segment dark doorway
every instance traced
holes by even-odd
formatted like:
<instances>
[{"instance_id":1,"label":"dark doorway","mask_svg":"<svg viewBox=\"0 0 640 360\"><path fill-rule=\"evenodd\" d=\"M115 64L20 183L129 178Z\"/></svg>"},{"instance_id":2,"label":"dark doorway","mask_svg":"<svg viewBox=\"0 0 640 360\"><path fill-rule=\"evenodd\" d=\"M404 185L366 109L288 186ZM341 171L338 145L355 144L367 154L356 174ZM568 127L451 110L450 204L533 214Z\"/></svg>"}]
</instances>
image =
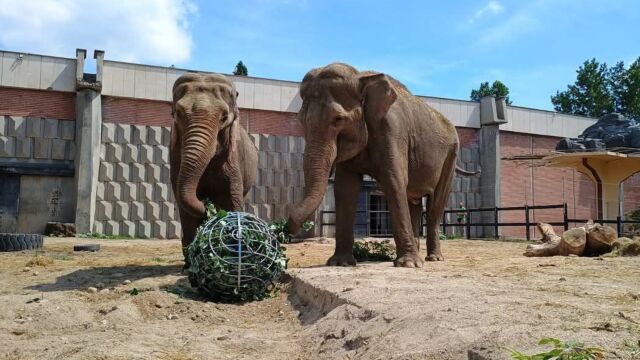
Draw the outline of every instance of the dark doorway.
<instances>
[{"instance_id":1,"label":"dark doorway","mask_svg":"<svg viewBox=\"0 0 640 360\"><path fill-rule=\"evenodd\" d=\"M20 176L13 174L0 174L0 233L13 233L17 232L18 224L18 215L20 186Z\"/></svg>"},{"instance_id":2,"label":"dark doorway","mask_svg":"<svg viewBox=\"0 0 640 360\"><path fill-rule=\"evenodd\" d=\"M369 222L367 208L368 210L368 192L366 188L361 188L358 195L358 205L356 211L356 215L354 223L354 235L357 237L368 236L368 228Z\"/></svg>"},{"instance_id":3,"label":"dark doorway","mask_svg":"<svg viewBox=\"0 0 640 360\"><path fill-rule=\"evenodd\" d=\"M369 235L373 237L388 237L393 236L391 218L386 199L382 193L378 191L371 191L368 198L369 202Z\"/></svg>"}]
</instances>

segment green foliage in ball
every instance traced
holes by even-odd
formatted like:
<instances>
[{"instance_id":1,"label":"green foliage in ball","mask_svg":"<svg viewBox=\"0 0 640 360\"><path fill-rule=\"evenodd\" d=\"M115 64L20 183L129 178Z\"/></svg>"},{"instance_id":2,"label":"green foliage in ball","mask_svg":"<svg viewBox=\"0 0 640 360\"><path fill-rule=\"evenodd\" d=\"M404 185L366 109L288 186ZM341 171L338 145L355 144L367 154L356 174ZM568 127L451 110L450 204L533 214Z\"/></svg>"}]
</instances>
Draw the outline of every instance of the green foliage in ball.
<instances>
[{"instance_id":1,"label":"green foliage in ball","mask_svg":"<svg viewBox=\"0 0 640 360\"><path fill-rule=\"evenodd\" d=\"M285 255L285 249L279 244L277 236L267 223L250 214L229 212L215 209L212 204L207 204L206 218L198 229L194 240L187 249L187 259L189 279L192 285L215 301L232 302L240 302L267 298L275 288L275 282L286 268L288 260Z\"/></svg>"}]
</instances>

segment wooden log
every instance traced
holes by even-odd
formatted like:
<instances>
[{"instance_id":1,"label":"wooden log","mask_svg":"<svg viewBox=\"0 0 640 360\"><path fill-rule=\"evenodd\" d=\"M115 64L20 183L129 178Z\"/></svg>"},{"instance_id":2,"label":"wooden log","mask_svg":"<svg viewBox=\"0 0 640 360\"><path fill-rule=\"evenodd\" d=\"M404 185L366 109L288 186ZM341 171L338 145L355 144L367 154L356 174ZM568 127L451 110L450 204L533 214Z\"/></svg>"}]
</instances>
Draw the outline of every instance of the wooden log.
<instances>
[{"instance_id":1,"label":"wooden log","mask_svg":"<svg viewBox=\"0 0 640 360\"><path fill-rule=\"evenodd\" d=\"M536 225L543 236L541 240L544 244L536 245L528 245L523 256L533 257L556 256L581 255L586 245L586 236L587 232L584 227L575 228L564 232L562 236L556 235L551 224L540 223Z\"/></svg>"},{"instance_id":2,"label":"wooden log","mask_svg":"<svg viewBox=\"0 0 640 360\"><path fill-rule=\"evenodd\" d=\"M545 223L539 223L536 225L542 236L542 240L543 244L537 245L528 245L523 255L530 257L540 257L553 256L558 255L558 249L561 237L555 234L553 227L549 224Z\"/></svg>"},{"instance_id":3,"label":"wooden log","mask_svg":"<svg viewBox=\"0 0 640 360\"><path fill-rule=\"evenodd\" d=\"M597 256L608 253L612 250L612 246L618 237L617 231L613 228L609 226L598 224L594 224L589 230L587 234L587 240L583 255L586 256Z\"/></svg>"},{"instance_id":4,"label":"wooden log","mask_svg":"<svg viewBox=\"0 0 640 360\"><path fill-rule=\"evenodd\" d=\"M539 223L536 225L542 236L541 240L543 243L552 242L556 242L560 240L560 236L556 235L552 225L545 223Z\"/></svg>"},{"instance_id":5,"label":"wooden log","mask_svg":"<svg viewBox=\"0 0 640 360\"><path fill-rule=\"evenodd\" d=\"M574 255L581 256L586 246L587 233L586 229L583 227L579 227L577 228L571 229L564 232L561 237L562 238L559 244L558 255L568 256L569 255Z\"/></svg>"}]
</instances>

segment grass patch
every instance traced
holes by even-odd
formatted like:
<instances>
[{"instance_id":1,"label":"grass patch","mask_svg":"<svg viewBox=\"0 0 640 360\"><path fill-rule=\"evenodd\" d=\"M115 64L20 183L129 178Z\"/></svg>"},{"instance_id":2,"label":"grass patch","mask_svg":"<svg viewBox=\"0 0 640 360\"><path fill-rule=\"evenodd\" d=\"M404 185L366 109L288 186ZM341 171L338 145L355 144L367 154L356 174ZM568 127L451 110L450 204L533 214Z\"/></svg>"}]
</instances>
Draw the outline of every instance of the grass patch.
<instances>
[{"instance_id":1,"label":"grass patch","mask_svg":"<svg viewBox=\"0 0 640 360\"><path fill-rule=\"evenodd\" d=\"M54 263L54 259L48 256L42 256L42 252L40 251L36 251L33 258L27 262L25 266L30 267L39 266L44 267L52 265Z\"/></svg>"},{"instance_id":2,"label":"grass patch","mask_svg":"<svg viewBox=\"0 0 640 360\"><path fill-rule=\"evenodd\" d=\"M155 257L150 259L151 262L160 263L165 263L169 261L170 260L168 260L164 258L159 257Z\"/></svg>"},{"instance_id":3,"label":"grass patch","mask_svg":"<svg viewBox=\"0 0 640 360\"><path fill-rule=\"evenodd\" d=\"M640 256L640 237L636 237L632 239L621 237L612 243L613 250L605 256Z\"/></svg>"},{"instance_id":4,"label":"grass patch","mask_svg":"<svg viewBox=\"0 0 640 360\"><path fill-rule=\"evenodd\" d=\"M184 297L185 294L189 292L189 289L184 287L175 285L176 286L169 286L161 288L161 290L179 296L180 298Z\"/></svg>"},{"instance_id":5,"label":"grass patch","mask_svg":"<svg viewBox=\"0 0 640 360\"><path fill-rule=\"evenodd\" d=\"M377 241L365 240L354 241L353 252L354 257L358 262L371 261L391 261L396 257L395 249L390 240Z\"/></svg>"},{"instance_id":6,"label":"grass patch","mask_svg":"<svg viewBox=\"0 0 640 360\"><path fill-rule=\"evenodd\" d=\"M125 235L110 235L99 233L87 233L83 234L79 234L78 237L83 238L94 239L115 240L129 240L134 239L133 237Z\"/></svg>"},{"instance_id":7,"label":"grass patch","mask_svg":"<svg viewBox=\"0 0 640 360\"><path fill-rule=\"evenodd\" d=\"M558 339L552 338L543 338L538 343L538 345L553 345L552 349L548 351L532 355L527 355L515 350L509 349L511 358L517 360L596 360L605 358L605 351L599 348L593 347L586 347L583 343L571 340L564 342Z\"/></svg>"},{"instance_id":8,"label":"grass patch","mask_svg":"<svg viewBox=\"0 0 640 360\"><path fill-rule=\"evenodd\" d=\"M52 259L64 261L69 261L73 260L73 257L67 254L52 254L51 257Z\"/></svg>"}]
</instances>

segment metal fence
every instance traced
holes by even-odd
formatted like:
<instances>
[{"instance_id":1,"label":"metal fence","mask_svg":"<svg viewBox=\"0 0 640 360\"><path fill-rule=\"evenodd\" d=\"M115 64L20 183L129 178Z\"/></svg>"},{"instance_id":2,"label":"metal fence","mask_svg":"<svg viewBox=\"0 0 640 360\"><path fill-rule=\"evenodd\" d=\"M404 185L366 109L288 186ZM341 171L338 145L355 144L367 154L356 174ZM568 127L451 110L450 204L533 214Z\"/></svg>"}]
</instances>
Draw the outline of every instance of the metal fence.
<instances>
[{"instance_id":1,"label":"metal fence","mask_svg":"<svg viewBox=\"0 0 640 360\"><path fill-rule=\"evenodd\" d=\"M464 227L466 238L470 239L471 227L475 226L488 227L493 227L493 234L497 239L500 227L525 227L526 237L527 241L531 239L531 228L539 222L532 219L531 211L535 210L552 209L562 209L562 219L557 221L546 222L553 226L562 226L565 231L569 229L569 225L574 223L583 224L587 222L587 219L573 219L568 217L568 208L566 203L554 205L526 205L519 207L502 207L484 208L462 209L446 209L441 224L443 231L448 227ZM625 234L625 224L639 225L640 221L634 220L626 220L619 216L614 220L596 219L592 219L595 223L608 224L615 224L617 231L621 236ZM499 222L501 212L523 211L525 222ZM485 213L492 212L492 221L470 222L471 214L478 213ZM446 214L464 214L464 222L448 223Z\"/></svg>"},{"instance_id":2,"label":"metal fence","mask_svg":"<svg viewBox=\"0 0 640 360\"><path fill-rule=\"evenodd\" d=\"M471 227L492 227L497 239L501 227L524 227L526 232L526 239L531 240L531 230L538 222L533 217L531 212L535 210L562 209L562 214L558 221L546 222L551 225L562 227L567 231L570 224L585 224L588 219L569 219L567 203L552 205L530 205L506 207L477 208L465 209L445 209L441 225L444 232L448 228L464 228L465 238L471 239ZM366 221L357 222L353 225L359 229L359 233L374 237L393 237L390 214L389 210L356 210L357 218L362 219L362 213ZM593 219L594 222L604 224L615 224L618 234L625 235L625 225L635 225L640 229L640 221L634 220L626 220L619 216L615 220ZM500 214L506 212L519 212L523 212L525 222L500 222ZM335 222L326 220L325 215L335 214L335 211L321 211L321 228L324 235L324 227L335 226ZM483 213L492 213L491 220L485 216L483 221L471 221L472 214ZM459 215L464 221L454 223L448 220L447 214ZM426 212L423 212L421 228L421 235L425 234L425 218Z\"/></svg>"}]
</instances>

